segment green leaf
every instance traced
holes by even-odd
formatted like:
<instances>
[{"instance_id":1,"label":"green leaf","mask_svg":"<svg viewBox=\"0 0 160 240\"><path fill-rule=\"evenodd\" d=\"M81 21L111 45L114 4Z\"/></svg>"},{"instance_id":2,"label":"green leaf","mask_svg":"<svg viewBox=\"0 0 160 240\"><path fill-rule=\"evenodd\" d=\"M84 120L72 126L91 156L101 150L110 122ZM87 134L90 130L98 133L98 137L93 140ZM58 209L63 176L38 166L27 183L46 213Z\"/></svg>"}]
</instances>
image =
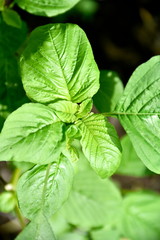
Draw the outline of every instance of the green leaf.
<instances>
[{"instance_id":1,"label":"green leaf","mask_svg":"<svg viewBox=\"0 0 160 240\"><path fill-rule=\"evenodd\" d=\"M69 194L73 179L73 168L69 160L65 157L62 154L57 162L51 163L53 164L39 166L37 165L30 170L24 173L20 178L18 182L17 188L17 192L20 208L24 216L29 219L32 219L41 211L48 217L54 214L62 205L67 199Z\"/></svg>"},{"instance_id":2,"label":"green leaf","mask_svg":"<svg viewBox=\"0 0 160 240\"><path fill-rule=\"evenodd\" d=\"M84 236L79 232L74 232L70 233L66 233L59 237L58 240L86 240L88 239L84 237L86 236Z\"/></svg>"},{"instance_id":3,"label":"green leaf","mask_svg":"<svg viewBox=\"0 0 160 240\"><path fill-rule=\"evenodd\" d=\"M83 119L78 121L77 124L80 130L82 136L81 141L82 149L84 154L97 174L103 178L110 176L114 173L119 165L121 158L121 154L120 149L121 149L118 137L114 128L107 120L103 115L99 114L90 114L90 115Z\"/></svg>"},{"instance_id":4,"label":"green leaf","mask_svg":"<svg viewBox=\"0 0 160 240\"><path fill-rule=\"evenodd\" d=\"M136 239L145 240L158 240L160 237L160 230L159 226L160 218L159 210L160 202L160 197L158 194L152 193L136 192L138 193L133 193L127 196L124 201L123 212L124 210L123 216L120 222L121 222L121 228L123 233L129 238L133 240L138 240Z\"/></svg>"},{"instance_id":5,"label":"green leaf","mask_svg":"<svg viewBox=\"0 0 160 240\"><path fill-rule=\"evenodd\" d=\"M118 73L116 73L112 71L102 70L100 73L100 88L96 94L93 98L94 104L96 107L100 112L109 112L113 111L116 105L123 93L123 86L122 82L117 74Z\"/></svg>"},{"instance_id":6,"label":"green leaf","mask_svg":"<svg viewBox=\"0 0 160 240\"><path fill-rule=\"evenodd\" d=\"M54 110L56 115L64 122L69 123L74 122L77 118L75 114L76 114L78 107L79 106L75 103L71 103L73 102L62 100L64 101L58 101L54 103L50 104L49 103L49 107L50 107Z\"/></svg>"},{"instance_id":7,"label":"green leaf","mask_svg":"<svg viewBox=\"0 0 160 240\"><path fill-rule=\"evenodd\" d=\"M92 99L87 99L83 101L79 106L79 108L77 114L76 113L77 118L81 118L85 116L91 111L93 104L93 103Z\"/></svg>"},{"instance_id":8,"label":"green leaf","mask_svg":"<svg viewBox=\"0 0 160 240\"><path fill-rule=\"evenodd\" d=\"M20 233L16 239L17 240L32 240L30 239L39 240L56 240L56 239L53 232L51 227L46 216L41 213L26 226L24 230Z\"/></svg>"},{"instance_id":9,"label":"green leaf","mask_svg":"<svg viewBox=\"0 0 160 240\"><path fill-rule=\"evenodd\" d=\"M16 199L13 193L11 192L2 192L4 193L0 193L0 212L5 212L7 213L13 211L14 207L15 209L16 203Z\"/></svg>"},{"instance_id":10,"label":"green leaf","mask_svg":"<svg viewBox=\"0 0 160 240\"><path fill-rule=\"evenodd\" d=\"M9 114L9 112L7 106L3 104L0 104L0 132L2 128L5 120Z\"/></svg>"},{"instance_id":11,"label":"green leaf","mask_svg":"<svg viewBox=\"0 0 160 240\"><path fill-rule=\"evenodd\" d=\"M121 141L122 149L122 160L120 166L117 171L118 174L133 176L139 177L148 175L147 174L147 169L143 163L142 162L137 155L129 138L127 134L126 136L123 137Z\"/></svg>"},{"instance_id":12,"label":"green leaf","mask_svg":"<svg viewBox=\"0 0 160 240\"><path fill-rule=\"evenodd\" d=\"M26 101L25 94L24 89L23 91L21 80L20 78L18 65L17 56L15 56L15 53L24 41L27 35L27 31L26 26L23 22L21 29L18 29L10 26L5 23L2 19L1 13L0 15L0 94L1 104L7 106L7 113L11 112L21 105Z\"/></svg>"},{"instance_id":13,"label":"green leaf","mask_svg":"<svg viewBox=\"0 0 160 240\"><path fill-rule=\"evenodd\" d=\"M70 227L66 220L60 213L60 211L59 211L53 215L48 219L51 226L55 234L58 239L59 240L59 238L58 237L65 232L67 232Z\"/></svg>"},{"instance_id":14,"label":"green leaf","mask_svg":"<svg viewBox=\"0 0 160 240\"><path fill-rule=\"evenodd\" d=\"M92 239L93 240L102 240L106 239L110 240L108 239L113 240L123 240L123 238L120 238L120 235L118 231L114 229L106 229L108 228L104 229L106 228L98 230L91 231L91 234L90 232ZM127 240L125 237L124 240Z\"/></svg>"},{"instance_id":15,"label":"green leaf","mask_svg":"<svg viewBox=\"0 0 160 240\"><path fill-rule=\"evenodd\" d=\"M54 113L52 109L48 107L41 104L35 103L28 103L30 104L25 104L11 114L10 114L5 123L0 136L0 161L10 161L29 162L41 164L46 164L52 162L59 157L61 152L63 136L63 124L57 117Z\"/></svg>"},{"instance_id":16,"label":"green leaf","mask_svg":"<svg viewBox=\"0 0 160 240\"><path fill-rule=\"evenodd\" d=\"M160 76L160 55L152 58L148 61L137 68L131 77L127 85L123 95L116 109L116 113L118 117L129 136L133 145L138 156L151 171L158 173L160 173L160 147L160 130L159 132L160 124L160 96L159 92Z\"/></svg>"},{"instance_id":17,"label":"green leaf","mask_svg":"<svg viewBox=\"0 0 160 240\"><path fill-rule=\"evenodd\" d=\"M65 12L72 8L75 4L79 2L79 0L42 0L37 0L36 2L31 0L15 0L15 1L19 6L20 7L28 12L29 12L36 15L43 16L49 16L47 17L55 16L57 15Z\"/></svg>"},{"instance_id":18,"label":"green leaf","mask_svg":"<svg viewBox=\"0 0 160 240\"><path fill-rule=\"evenodd\" d=\"M0 11L3 11L4 10L5 0L0 0Z\"/></svg>"},{"instance_id":19,"label":"green leaf","mask_svg":"<svg viewBox=\"0 0 160 240\"><path fill-rule=\"evenodd\" d=\"M11 9L7 8L6 7L2 13L2 16L5 23L13 27L17 28L21 28L22 22L20 17L18 13L15 11Z\"/></svg>"},{"instance_id":20,"label":"green leaf","mask_svg":"<svg viewBox=\"0 0 160 240\"><path fill-rule=\"evenodd\" d=\"M1 102L2 104L7 106L7 111L10 112L11 112L24 103L26 99L25 97L25 93L22 87L22 85L18 69L18 64L17 59L13 56L9 54L10 55L6 55L6 53L0 52L0 96ZM14 98L14 102L13 100Z\"/></svg>"},{"instance_id":21,"label":"green leaf","mask_svg":"<svg viewBox=\"0 0 160 240\"><path fill-rule=\"evenodd\" d=\"M75 175L73 187L68 200L64 205L60 211L64 216L69 223L75 225L79 228L86 230L88 230L94 227L100 227L106 224L111 224L117 222L118 220L121 209L121 205L122 201L120 193L114 183L107 179L103 180L98 177L93 171L92 169L88 169L79 172Z\"/></svg>"},{"instance_id":22,"label":"green leaf","mask_svg":"<svg viewBox=\"0 0 160 240\"><path fill-rule=\"evenodd\" d=\"M59 100L64 100L71 101L75 103L79 103L88 98L91 98L97 91L99 87L99 71L95 62L91 48L91 47L85 34L77 25L71 24L51 24L39 27L32 32L31 37L21 59L21 71L23 84L29 98L33 99L35 101L43 103L50 103Z\"/></svg>"},{"instance_id":23,"label":"green leaf","mask_svg":"<svg viewBox=\"0 0 160 240\"><path fill-rule=\"evenodd\" d=\"M20 29L18 28L13 27L6 24L3 20L1 14L0 15L0 53L2 53L2 52L6 55L7 53L11 54L15 53L24 41L26 39L27 33L27 28L25 23L23 22L22 21L22 25Z\"/></svg>"}]
</instances>

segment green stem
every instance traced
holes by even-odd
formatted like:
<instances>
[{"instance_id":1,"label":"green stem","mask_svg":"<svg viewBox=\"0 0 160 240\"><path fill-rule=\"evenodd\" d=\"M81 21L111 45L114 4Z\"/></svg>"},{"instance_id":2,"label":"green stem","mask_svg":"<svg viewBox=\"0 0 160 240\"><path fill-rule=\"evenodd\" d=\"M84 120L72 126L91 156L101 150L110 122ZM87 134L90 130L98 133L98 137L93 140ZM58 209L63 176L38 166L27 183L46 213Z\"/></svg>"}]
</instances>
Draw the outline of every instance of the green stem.
<instances>
[{"instance_id":1,"label":"green stem","mask_svg":"<svg viewBox=\"0 0 160 240\"><path fill-rule=\"evenodd\" d=\"M18 206L18 202L16 194L16 189L17 183L21 174L21 170L18 168L16 168L13 173L13 175L9 185L11 186L12 190L13 192L14 190L16 201L17 199L17 203L14 209L15 212L20 224L22 229L24 228L26 224L25 225L25 220L21 213L19 208Z\"/></svg>"},{"instance_id":2,"label":"green stem","mask_svg":"<svg viewBox=\"0 0 160 240\"><path fill-rule=\"evenodd\" d=\"M20 223L22 229L24 229L25 225L26 226L24 217L22 215L19 209L18 205L16 205L15 210L16 215Z\"/></svg>"},{"instance_id":3,"label":"green stem","mask_svg":"<svg viewBox=\"0 0 160 240\"><path fill-rule=\"evenodd\" d=\"M13 175L10 183L13 187L13 190L16 190L16 186L18 181L21 174L21 170L18 168L16 168L13 173Z\"/></svg>"}]
</instances>

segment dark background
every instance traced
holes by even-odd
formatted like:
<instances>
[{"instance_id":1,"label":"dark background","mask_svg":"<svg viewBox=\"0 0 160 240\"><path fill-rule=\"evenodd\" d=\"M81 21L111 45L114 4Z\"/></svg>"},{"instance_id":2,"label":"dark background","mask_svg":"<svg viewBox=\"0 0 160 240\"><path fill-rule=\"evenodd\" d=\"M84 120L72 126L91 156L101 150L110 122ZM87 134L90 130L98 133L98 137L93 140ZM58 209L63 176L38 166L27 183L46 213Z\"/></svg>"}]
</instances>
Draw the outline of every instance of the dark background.
<instances>
[{"instance_id":1,"label":"dark background","mask_svg":"<svg viewBox=\"0 0 160 240\"><path fill-rule=\"evenodd\" d=\"M53 22L68 22L78 24L86 33L92 46L94 55L97 63L100 69L114 70L118 72L122 80L125 84L136 67L140 64L146 61L152 56L160 54L160 5L158 1L150 0L82 0L75 7L66 13L51 18L35 16L26 12L15 6L14 9L19 12L23 20L27 22L29 30L29 32L38 26Z\"/></svg>"}]
</instances>

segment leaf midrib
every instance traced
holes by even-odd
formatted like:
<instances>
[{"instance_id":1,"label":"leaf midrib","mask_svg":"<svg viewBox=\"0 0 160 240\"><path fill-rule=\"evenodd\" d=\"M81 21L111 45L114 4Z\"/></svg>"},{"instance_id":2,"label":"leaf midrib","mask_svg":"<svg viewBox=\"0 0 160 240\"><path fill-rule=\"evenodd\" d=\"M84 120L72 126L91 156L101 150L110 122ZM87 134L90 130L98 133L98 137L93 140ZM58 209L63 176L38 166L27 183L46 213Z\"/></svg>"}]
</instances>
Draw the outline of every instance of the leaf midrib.
<instances>
[{"instance_id":1,"label":"leaf midrib","mask_svg":"<svg viewBox=\"0 0 160 240\"><path fill-rule=\"evenodd\" d=\"M151 112L153 113L149 112L151 113L145 112L147 113L141 112L105 112L107 113L102 113L103 115L107 117L109 116L113 116L117 115L115 116L122 115L134 115L138 116L136 115L140 116L143 115L141 116L146 116L144 115L149 116L160 115L160 112Z\"/></svg>"},{"instance_id":2,"label":"leaf midrib","mask_svg":"<svg viewBox=\"0 0 160 240\"><path fill-rule=\"evenodd\" d=\"M71 101L71 97L67 83L65 75L63 70L61 69L63 69L61 63L57 50L55 46L53 38L50 30L48 30L48 33L52 43L53 48L54 47L57 57L57 59L58 59L61 71L64 81L65 85L65 89L67 89L69 99L67 99ZM66 32L65 33L66 35Z\"/></svg>"}]
</instances>

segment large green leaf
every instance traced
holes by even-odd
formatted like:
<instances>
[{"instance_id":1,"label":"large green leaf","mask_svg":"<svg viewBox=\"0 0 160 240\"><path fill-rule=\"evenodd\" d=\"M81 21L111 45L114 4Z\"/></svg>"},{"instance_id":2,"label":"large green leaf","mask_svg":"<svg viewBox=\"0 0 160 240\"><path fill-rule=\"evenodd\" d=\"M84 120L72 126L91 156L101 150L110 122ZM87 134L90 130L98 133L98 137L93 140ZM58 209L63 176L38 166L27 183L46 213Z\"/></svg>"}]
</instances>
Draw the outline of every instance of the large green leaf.
<instances>
[{"instance_id":1,"label":"large green leaf","mask_svg":"<svg viewBox=\"0 0 160 240\"><path fill-rule=\"evenodd\" d=\"M21 59L21 71L23 84L29 98L42 103L48 103L53 102L56 100L66 100L79 103L87 98L91 98L97 91L99 87L99 71L95 62L91 48L91 47L85 34L77 25L71 24L51 24L42 26L33 31L27 47L24 52Z\"/></svg>"},{"instance_id":2,"label":"large green leaf","mask_svg":"<svg viewBox=\"0 0 160 240\"><path fill-rule=\"evenodd\" d=\"M0 136L0 161L10 161L29 162L41 164L46 164L55 161L59 156L61 152L62 141L63 135L63 124L54 113L52 109L48 107L38 103L28 103L30 104L25 104L17 110L10 114L5 123Z\"/></svg>"},{"instance_id":3,"label":"large green leaf","mask_svg":"<svg viewBox=\"0 0 160 240\"><path fill-rule=\"evenodd\" d=\"M123 93L123 86L122 82L117 74L118 73L116 73L112 71L102 70L100 73L100 88L96 94L93 98L94 104L96 107L100 112L109 112L113 111L116 105Z\"/></svg>"},{"instance_id":4,"label":"large green leaf","mask_svg":"<svg viewBox=\"0 0 160 240\"><path fill-rule=\"evenodd\" d=\"M80 130L82 138L81 139L82 151L83 149L84 154L90 163L92 167L96 172L99 175L103 178L107 177L113 174L116 170L119 165L121 157L120 147L120 143L119 142L118 137L114 128L107 120L103 115L99 114L93 114L91 113L90 115L83 119L78 121L77 124Z\"/></svg>"},{"instance_id":5,"label":"large green leaf","mask_svg":"<svg viewBox=\"0 0 160 240\"><path fill-rule=\"evenodd\" d=\"M117 171L118 174L133 176L143 176L147 175L147 169L145 165L142 162L137 155L129 138L128 135L126 135L122 138L121 142L122 148L122 159L119 167ZM149 173L149 170L148 171Z\"/></svg>"},{"instance_id":6,"label":"large green leaf","mask_svg":"<svg viewBox=\"0 0 160 240\"><path fill-rule=\"evenodd\" d=\"M160 55L152 58L147 62L138 67L133 74L130 79L127 85L123 95L116 109L116 113L121 122L128 134L137 153L139 157L150 170L160 174L160 130L160 93L159 89L160 79Z\"/></svg>"},{"instance_id":7,"label":"large green leaf","mask_svg":"<svg viewBox=\"0 0 160 240\"><path fill-rule=\"evenodd\" d=\"M53 232L51 227L46 216L41 213L40 212L36 218L32 220L18 236L16 239L17 240L51 240L56 240L56 239Z\"/></svg>"},{"instance_id":8,"label":"large green leaf","mask_svg":"<svg viewBox=\"0 0 160 240\"><path fill-rule=\"evenodd\" d=\"M57 15L62 13L65 12L71 8L77 3L81 0L39 0L35 1L29 0L16 0L17 4L23 9L33 14L41 16L47 16L49 17Z\"/></svg>"},{"instance_id":9,"label":"large green leaf","mask_svg":"<svg viewBox=\"0 0 160 240\"><path fill-rule=\"evenodd\" d=\"M67 199L72 185L73 175L73 168L69 160L65 156L61 155L58 161L48 165L43 165L39 166L37 165L23 174L18 181L17 190L18 199L20 208L24 216L29 219L33 219L38 213L38 212L43 211L46 216L50 216L54 214L62 205Z\"/></svg>"},{"instance_id":10,"label":"large green leaf","mask_svg":"<svg viewBox=\"0 0 160 240\"><path fill-rule=\"evenodd\" d=\"M94 227L100 227L106 224L111 224L117 222L120 214L122 201L120 193L114 183L107 179L103 180L101 179L94 173L92 169L86 168L86 170L83 170L78 173L75 176L73 187L68 200L64 205L60 211L65 217L68 222L76 226L85 230L88 230Z\"/></svg>"},{"instance_id":11,"label":"large green leaf","mask_svg":"<svg viewBox=\"0 0 160 240\"><path fill-rule=\"evenodd\" d=\"M120 221L123 234L130 239L135 240L139 239L142 240L159 240L160 238L160 229L159 225L160 219L160 213L159 209L160 203L160 197L158 194L152 193L136 192L138 193L133 193L127 196L124 201L123 211L124 211L121 221Z\"/></svg>"}]
</instances>

